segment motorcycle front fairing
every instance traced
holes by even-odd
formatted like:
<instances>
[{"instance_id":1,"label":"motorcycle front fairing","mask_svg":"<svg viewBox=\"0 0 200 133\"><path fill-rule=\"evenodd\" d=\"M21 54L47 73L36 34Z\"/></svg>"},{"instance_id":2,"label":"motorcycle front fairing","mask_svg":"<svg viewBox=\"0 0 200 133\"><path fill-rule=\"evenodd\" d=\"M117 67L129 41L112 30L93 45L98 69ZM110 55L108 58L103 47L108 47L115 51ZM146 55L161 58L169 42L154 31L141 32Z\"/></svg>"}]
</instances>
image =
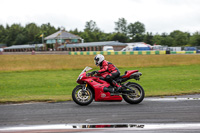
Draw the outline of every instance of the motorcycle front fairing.
<instances>
[{"instance_id":1,"label":"motorcycle front fairing","mask_svg":"<svg viewBox=\"0 0 200 133\"><path fill-rule=\"evenodd\" d=\"M87 77L86 74L87 71L92 70L92 68L87 66L87 67L84 68L84 69L80 74L77 79L77 83L82 84L84 84L84 81L83 83L82 78L86 78Z\"/></svg>"}]
</instances>

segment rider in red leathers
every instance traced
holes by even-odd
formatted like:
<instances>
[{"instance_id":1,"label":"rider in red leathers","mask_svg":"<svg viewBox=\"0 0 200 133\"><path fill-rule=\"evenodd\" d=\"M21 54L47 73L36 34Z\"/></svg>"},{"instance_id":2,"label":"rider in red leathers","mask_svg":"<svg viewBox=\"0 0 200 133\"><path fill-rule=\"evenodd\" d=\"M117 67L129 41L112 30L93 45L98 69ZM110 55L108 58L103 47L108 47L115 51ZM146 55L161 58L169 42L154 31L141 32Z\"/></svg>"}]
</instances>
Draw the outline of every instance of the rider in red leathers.
<instances>
[{"instance_id":1,"label":"rider in red leathers","mask_svg":"<svg viewBox=\"0 0 200 133\"><path fill-rule=\"evenodd\" d=\"M121 86L117 84L117 83L114 79L120 76L120 72L118 68L114 65L111 63L107 61L106 61L104 56L100 54L99 54L95 56L94 60L96 65L99 66L100 66L100 70L98 71L94 71L91 73L95 74L93 73L101 74L101 75L105 81L106 81L112 86L107 87L109 88L105 87L104 90L106 92L114 93L114 92L119 90L120 88L121 90Z\"/></svg>"}]
</instances>

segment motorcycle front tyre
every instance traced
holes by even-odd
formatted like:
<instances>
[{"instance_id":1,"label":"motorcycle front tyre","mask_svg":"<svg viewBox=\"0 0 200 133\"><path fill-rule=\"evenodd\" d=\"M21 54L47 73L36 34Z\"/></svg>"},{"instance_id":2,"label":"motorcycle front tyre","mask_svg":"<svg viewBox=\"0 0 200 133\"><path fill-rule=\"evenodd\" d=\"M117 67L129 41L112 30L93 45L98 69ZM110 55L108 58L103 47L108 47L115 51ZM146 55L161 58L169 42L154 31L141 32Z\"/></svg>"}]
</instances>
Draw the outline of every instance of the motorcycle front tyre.
<instances>
[{"instance_id":1,"label":"motorcycle front tyre","mask_svg":"<svg viewBox=\"0 0 200 133\"><path fill-rule=\"evenodd\" d=\"M73 89L72 93L72 97L73 101L79 105L84 106L88 105L93 101L94 97L93 91L92 91L90 87L87 87L86 90L87 96L82 96L84 95L80 96L82 93L82 87L84 86L80 85L78 85Z\"/></svg>"}]
</instances>

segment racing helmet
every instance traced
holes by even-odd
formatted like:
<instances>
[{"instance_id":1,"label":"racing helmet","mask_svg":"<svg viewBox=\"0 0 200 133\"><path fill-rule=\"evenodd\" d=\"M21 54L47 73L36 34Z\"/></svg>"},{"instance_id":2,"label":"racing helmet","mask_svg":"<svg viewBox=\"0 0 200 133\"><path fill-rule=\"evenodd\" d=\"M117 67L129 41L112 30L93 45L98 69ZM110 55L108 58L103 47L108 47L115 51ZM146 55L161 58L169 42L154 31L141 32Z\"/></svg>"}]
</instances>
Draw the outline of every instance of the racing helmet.
<instances>
[{"instance_id":1,"label":"racing helmet","mask_svg":"<svg viewBox=\"0 0 200 133\"><path fill-rule=\"evenodd\" d=\"M102 54L97 54L94 59L95 65L99 66L101 62L103 62L105 58Z\"/></svg>"}]
</instances>

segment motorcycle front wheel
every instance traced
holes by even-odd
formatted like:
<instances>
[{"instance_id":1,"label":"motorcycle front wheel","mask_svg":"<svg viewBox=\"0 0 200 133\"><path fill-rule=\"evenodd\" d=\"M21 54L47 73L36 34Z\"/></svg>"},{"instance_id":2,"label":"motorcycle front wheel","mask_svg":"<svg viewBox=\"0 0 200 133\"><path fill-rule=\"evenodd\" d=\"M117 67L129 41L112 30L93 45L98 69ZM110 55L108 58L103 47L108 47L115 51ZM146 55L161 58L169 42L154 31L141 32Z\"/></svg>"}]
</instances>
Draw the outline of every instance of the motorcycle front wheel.
<instances>
[{"instance_id":1,"label":"motorcycle front wheel","mask_svg":"<svg viewBox=\"0 0 200 133\"><path fill-rule=\"evenodd\" d=\"M79 86L76 86L72 92L72 98L74 102L82 106L85 106L89 104L93 101L94 95L90 87L87 87L86 90L82 91L84 90L82 88L85 86L77 85Z\"/></svg>"},{"instance_id":2,"label":"motorcycle front wheel","mask_svg":"<svg viewBox=\"0 0 200 133\"><path fill-rule=\"evenodd\" d=\"M125 94L127 95L122 95L123 99L128 103L133 104L137 104L143 101L145 95L144 90L140 85L136 83L130 82L127 86L133 90L135 91L133 93Z\"/></svg>"}]
</instances>

